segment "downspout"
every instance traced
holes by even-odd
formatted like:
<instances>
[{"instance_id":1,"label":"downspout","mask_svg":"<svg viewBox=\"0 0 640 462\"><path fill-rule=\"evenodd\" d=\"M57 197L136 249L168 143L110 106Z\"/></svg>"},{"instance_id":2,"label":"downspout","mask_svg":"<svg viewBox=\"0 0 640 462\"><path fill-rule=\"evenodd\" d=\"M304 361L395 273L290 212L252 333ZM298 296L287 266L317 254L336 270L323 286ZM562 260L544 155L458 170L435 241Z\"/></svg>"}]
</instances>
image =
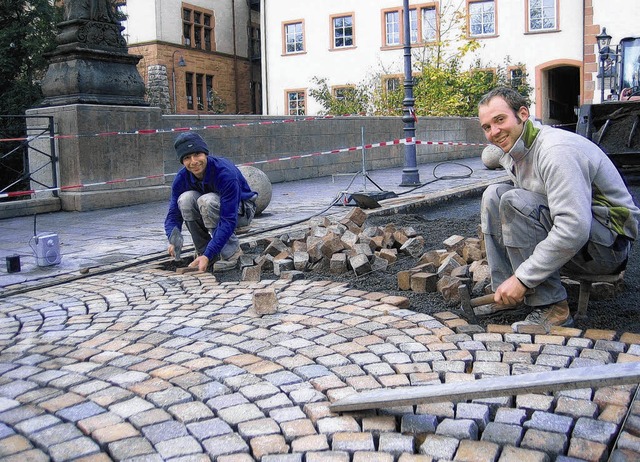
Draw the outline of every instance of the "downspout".
<instances>
[{"instance_id":1,"label":"downspout","mask_svg":"<svg viewBox=\"0 0 640 462\"><path fill-rule=\"evenodd\" d=\"M260 12L261 17L260 24L261 45L261 70L262 74L261 83L262 110L262 114L270 114L269 107L269 96L268 92L269 90L268 77L267 46L267 35L265 30L267 26L266 0L260 0L261 3Z\"/></svg>"},{"instance_id":2,"label":"downspout","mask_svg":"<svg viewBox=\"0 0 640 462\"><path fill-rule=\"evenodd\" d=\"M580 83L580 95L579 106L583 105L585 101L585 74L586 66L585 60L586 56L585 55L586 39L585 35L586 31L586 0L583 0L583 12L582 19L583 17L582 28L582 40L583 44L582 49L582 67Z\"/></svg>"},{"instance_id":3,"label":"downspout","mask_svg":"<svg viewBox=\"0 0 640 462\"><path fill-rule=\"evenodd\" d=\"M238 82L238 64L236 30L235 0L231 0L232 12L232 23L233 45L234 69L234 83L235 103L236 113L239 113L239 105Z\"/></svg>"}]
</instances>

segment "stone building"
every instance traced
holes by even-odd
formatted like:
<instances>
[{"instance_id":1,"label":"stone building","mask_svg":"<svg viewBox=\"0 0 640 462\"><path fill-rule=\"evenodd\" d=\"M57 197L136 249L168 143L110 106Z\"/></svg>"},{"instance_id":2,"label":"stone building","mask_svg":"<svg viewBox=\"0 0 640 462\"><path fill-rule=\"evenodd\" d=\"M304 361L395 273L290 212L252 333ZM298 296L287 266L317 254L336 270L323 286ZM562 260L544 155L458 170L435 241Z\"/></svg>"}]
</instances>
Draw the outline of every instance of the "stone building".
<instances>
[{"instance_id":1,"label":"stone building","mask_svg":"<svg viewBox=\"0 0 640 462\"><path fill-rule=\"evenodd\" d=\"M254 0L191 0L187 3L179 0L118 0L119 8L128 18L122 22L130 53L143 56L137 66L146 86L146 97L150 104L161 107L164 113L191 114L258 114L262 112L261 107L260 31L259 2Z\"/></svg>"}]
</instances>

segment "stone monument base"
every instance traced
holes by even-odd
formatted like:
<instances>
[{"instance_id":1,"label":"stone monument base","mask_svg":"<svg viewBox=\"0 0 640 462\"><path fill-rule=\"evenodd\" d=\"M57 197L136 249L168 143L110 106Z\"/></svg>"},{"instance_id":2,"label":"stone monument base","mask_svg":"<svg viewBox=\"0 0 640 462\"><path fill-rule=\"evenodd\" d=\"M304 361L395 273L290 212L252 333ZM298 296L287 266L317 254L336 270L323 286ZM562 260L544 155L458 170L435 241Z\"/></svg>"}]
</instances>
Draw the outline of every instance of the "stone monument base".
<instances>
[{"instance_id":1,"label":"stone monument base","mask_svg":"<svg viewBox=\"0 0 640 462\"><path fill-rule=\"evenodd\" d=\"M58 185L63 188L59 194L63 211L83 211L124 206L165 199L169 197L170 181L165 182L164 171L164 157L161 137L158 133L134 134L137 130L158 129L162 123L161 109L155 107L85 104L71 104L30 109L26 113L30 116L53 116L54 120L57 157ZM51 177L51 164L48 157L37 151L50 151L47 138L29 152L30 171L42 176L44 185ZM83 185L82 189L63 189L75 185ZM33 183L33 189L42 188ZM48 163L44 168L38 168Z\"/></svg>"}]
</instances>

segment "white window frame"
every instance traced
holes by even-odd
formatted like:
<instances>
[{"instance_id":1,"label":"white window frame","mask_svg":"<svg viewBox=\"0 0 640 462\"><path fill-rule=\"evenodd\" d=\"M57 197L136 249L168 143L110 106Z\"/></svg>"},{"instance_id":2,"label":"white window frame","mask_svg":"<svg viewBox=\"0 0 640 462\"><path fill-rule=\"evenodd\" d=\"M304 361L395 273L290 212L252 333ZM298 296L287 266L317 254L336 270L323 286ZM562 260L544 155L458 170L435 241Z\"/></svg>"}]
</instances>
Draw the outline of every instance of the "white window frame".
<instances>
[{"instance_id":1,"label":"white window frame","mask_svg":"<svg viewBox=\"0 0 640 462\"><path fill-rule=\"evenodd\" d=\"M481 1L470 1L468 4L468 17L469 25L468 32L470 37L478 37L495 36L497 27L496 16L496 0L483 0ZM473 28L478 23L481 28L481 33L474 33ZM479 17L480 22L475 24L473 23L474 19ZM492 26L490 31L485 32L486 27L490 25ZM478 9L479 7L480 11L476 11L472 12L472 9ZM488 18L490 14L492 18L490 22Z\"/></svg>"},{"instance_id":2,"label":"white window frame","mask_svg":"<svg viewBox=\"0 0 640 462\"><path fill-rule=\"evenodd\" d=\"M527 13L527 30L530 32L539 32L554 31L558 30L558 9L557 0L528 0ZM540 21L540 25L537 27L533 27L533 21ZM551 23L545 24L546 21L551 21ZM540 17L535 17L536 12ZM550 11L553 14L549 14Z\"/></svg>"}]
</instances>

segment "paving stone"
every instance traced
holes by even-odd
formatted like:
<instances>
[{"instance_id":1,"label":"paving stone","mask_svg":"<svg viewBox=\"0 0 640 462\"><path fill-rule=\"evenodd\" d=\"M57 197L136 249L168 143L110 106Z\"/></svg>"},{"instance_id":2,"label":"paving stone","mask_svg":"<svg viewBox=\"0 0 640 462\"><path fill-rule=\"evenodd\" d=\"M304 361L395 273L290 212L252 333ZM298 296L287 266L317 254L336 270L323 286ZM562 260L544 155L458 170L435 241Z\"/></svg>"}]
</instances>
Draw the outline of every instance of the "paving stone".
<instances>
[{"instance_id":1,"label":"paving stone","mask_svg":"<svg viewBox=\"0 0 640 462\"><path fill-rule=\"evenodd\" d=\"M390 454L387 454L379 452L374 452L360 451L353 454L352 462L394 462L394 456Z\"/></svg>"},{"instance_id":2,"label":"paving stone","mask_svg":"<svg viewBox=\"0 0 640 462\"><path fill-rule=\"evenodd\" d=\"M489 422L482 434L481 439L483 441L487 441L503 445L519 446L524 432L520 426L495 422Z\"/></svg>"},{"instance_id":3,"label":"paving stone","mask_svg":"<svg viewBox=\"0 0 640 462\"><path fill-rule=\"evenodd\" d=\"M435 433L439 421L435 415L423 414L408 414L402 416L400 428L401 433L406 434L414 434ZM395 425L395 418L393 424Z\"/></svg>"},{"instance_id":4,"label":"paving stone","mask_svg":"<svg viewBox=\"0 0 640 462\"><path fill-rule=\"evenodd\" d=\"M563 396L558 398L554 412L558 414L567 415L575 418L584 417L595 418L598 412L598 406L591 401L583 399L575 399Z\"/></svg>"},{"instance_id":5,"label":"paving stone","mask_svg":"<svg viewBox=\"0 0 640 462\"><path fill-rule=\"evenodd\" d=\"M126 422L121 422L116 424L99 428L91 433L92 438L101 445L122 439L139 436L140 434L138 430L132 425Z\"/></svg>"},{"instance_id":6,"label":"paving stone","mask_svg":"<svg viewBox=\"0 0 640 462\"><path fill-rule=\"evenodd\" d=\"M502 451L498 462L550 462L550 457L546 453L512 446L505 446Z\"/></svg>"},{"instance_id":7,"label":"paving stone","mask_svg":"<svg viewBox=\"0 0 640 462\"><path fill-rule=\"evenodd\" d=\"M416 414L429 414L434 415L440 418L454 418L455 414L454 409L454 404L451 402L439 402L437 403L431 403L419 404L416 408Z\"/></svg>"},{"instance_id":8,"label":"paving stone","mask_svg":"<svg viewBox=\"0 0 640 462\"><path fill-rule=\"evenodd\" d=\"M305 458L306 462L350 462L350 457L349 453L345 452L333 451L327 451L325 452L314 452L306 453Z\"/></svg>"},{"instance_id":9,"label":"paving stone","mask_svg":"<svg viewBox=\"0 0 640 462\"><path fill-rule=\"evenodd\" d=\"M214 437L232 433L233 429L225 422L217 417L209 420L187 424L186 427L191 434L199 440L202 441Z\"/></svg>"},{"instance_id":10,"label":"paving stone","mask_svg":"<svg viewBox=\"0 0 640 462\"><path fill-rule=\"evenodd\" d=\"M489 421L490 414L489 410L489 406L483 404L473 403L458 403L456 407L456 419L470 419L475 422L480 432L481 432L485 429L486 425Z\"/></svg>"},{"instance_id":11,"label":"paving stone","mask_svg":"<svg viewBox=\"0 0 640 462\"><path fill-rule=\"evenodd\" d=\"M618 426L612 423L583 417L578 419L573 430L572 437L598 442L608 445L616 435L618 431Z\"/></svg>"},{"instance_id":12,"label":"paving stone","mask_svg":"<svg viewBox=\"0 0 640 462\"><path fill-rule=\"evenodd\" d=\"M30 439L40 447L42 448L46 448L62 442L79 438L84 435L72 424L68 423L61 423L44 429L30 435Z\"/></svg>"},{"instance_id":13,"label":"paving stone","mask_svg":"<svg viewBox=\"0 0 640 462\"><path fill-rule=\"evenodd\" d=\"M240 423L265 417L262 411L254 404L249 403L247 404L242 404L218 410L218 416L231 425L234 426Z\"/></svg>"},{"instance_id":14,"label":"paving stone","mask_svg":"<svg viewBox=\"0 0 640 462\"><path fill-rule=\"evenodd\" d=\"M472 419L444 419L438 426L435 433L438 435L446 436L458 439L467 439L478 440L478 426Z\"/></svg>"},{"instance_id":15,"label":"paving stone","mask_svg":"<svg viewBox=\"0 0 640 462\"><path fill-rule=\"evenodd\" d=\"M494 420L497 423L509 424L514 425L520 425L524 422L527 417L527 412L523 409L516 409L504 407L500 407L497 411Z\"/></svg>"},{"instance_id":16,"label":"paving stone","mask_svg":"<svg viewBox=\"0 0 640 462\"><path fill-rule=\"evenodd\" d=\"M606 460L609 454L608 448L606 444L600 443L590 440L573 437L570 442L567 454L569 457L573 457L579 460L596 461Z\"/></svg>"},{"instance_id":17,"label":"paving stone","mask_svg":"<svg viewBox=\"0 0 640 462\"><path fill-rule=\"evenodd\" d=\"M292 452L296 452L307 453L317 451L329 451L329 445L327 439L327 435L322 434L320 435L310 435L301 437L296 439L291 442L291 448Z\"/></svg>"},{"instance_id":18,"label":"paving stone","mask_svg":"<svg viewBox=\"0 0 640 462\"><path fill-rule=\"evenodd\" d=\"M521 447L545 452L550 455L566 453L568 442L567 436L559 433L556 433L534 429L527 429L521 442Z\"/></svg>"},{"instance_id":19,"label":"paving stone","mask_svg":"<svg viewBox=\"0 0 640 462\"><path fill-rule=\"evenodd\" d=\"M485 441L481 441L461 440L454 458L455 461L464 462L493 462L497 460L498 455L500 452L500 446L494 443Z\"/></svg>"},{"instance_id":20,"label":"paving stone","mask_svg":"<svg viewBox=\"0 0 640 462\"><path fill-rule=\"evenodd\" d=\"M177 439L178 438L189 435L187 428L184 424L174 421L167 421L160 423L146 426L142 428L142 433L151 443L155 445L161 441Z\"/></svg>"},{"instance_id":21,"label":"paving stone","mask_svg":"<svg viewBox=\"0 0 640 462\"><path fill-rule=\"evenodd\" d=\"M554 400L554 396L549 396L538 394L525 394L521 395L517 395L516 400L516 406L519 408L529 409L535 411L535 410L546 411L550 411Z\"/></svg>"},{"instance_id":22,"label":"paving stone","mask_svg":"<svg viewBox=\"0 0 640 462\"><path fill-rule=\"evenodd\" d=\"M143 456L153 454L156 452L151 445L146 439L138 437L133 438L129 438L112 442L107 445L108 450L112 457L117 460L131 459L138 456Z\"/></svg>"},{"instance_id":23,"label":"paving stone","mask_svg":"<svg viewBox=\"0 0 640 462\"><path fill-rule=\"evenodd\" d=\"M172 459L173 458L195 454L201 454L203 451L201 446L197 440L190 436L185 436L173 439L161 441L155 445L160 455L166 460Z\"/></svg>"},{"instance_id":24,"label":"paving stone","mask_svg":"<svg viewBox=\"0 0 640 462\"><path fill-rule=\"evenodd\" d=\"M357 432L361 430L355 418L348 416L342 416L340 417L325 417L320 419L316 422L317 428L319 433L331 435L341 432Z\"/></svg>"},{"instance_id":25,"label":"paving stone","mask_svg":"<svg viewBox=\"0 0 640 462\"><path fill-rule=\"evenodd\" d=\"M626 431L622 431L619 436L617 443L618 443L618 448L623 449L628 449L632 451L640 453L640 436L633 435Z\"/></svg>"},{"instance_id":26,"label":"paving stone","mask_svg":"<svg viewBox=\"0 0 640 462\"><path fill-rule=\"evenodd\" d=\"M208 455L215 459L221 456L233 454L236 455L250 452L250 449L246 442L237 434L231 433L210 438L203 441L202 444Z\"/></svg>"},{"instance_id":27,"label":"paving stone","mask_svg":"<svg viewBox=\"0 0 640 462\"><path fill-rule=\"evenodd\" d=\"M52 445L47 449L53 460L71 460L97 453L100 451L100 447L93 441L89 438L84 437L78 438Z\"/></svg>"},{"instance_id":28,"label":"paving stone","mask_svg":"<svg viewBox=\"0 0 640 462\"><path fill-rule=\"evenodd\" d=\"M545 431L559 433L565 435L569 435L573 426L573 418L542 411L535 411L531 417L531 419L525 422L523 426L526 428L530 428Z\"/></svg>"},{"instance_id":29,"label":"paving stone","mask_svg":"<svg viewBox=\"0 0 640 462\"><path fill-rule=\"evenodd\" d=\"M420 446L419 449L420 454L428 455L436 459L453 460L454 455L458 447L459 441L455 438L439 435L428 435Z\"/></svg>"},{"instance_id":30,"label":"paving stone","mask_svg":"<svg viewBox=\"0 0 640 462\"><path fill-rule=\"evenodd\" d=\"M378 442L378 451L384 452L392 454L396 457L404 453L413 453L414 451L415 438L411 435L392 433L381 433Z\"/></svg>"},{"instance_id":31,"label":"paving stone","mask_svg":"<svg viewBox=\"0 0 640 462\"><path fill-rule=\"evenodd\" d=\"M262 457L261 462L302 462L303 454L299 453L295 454L267 454ZM218 462L224 462L222 458L218 458ZM252 458L246 460L249 462L255 460ZM229 462L240 462L235 460L229 460Z\"/></svg>"},{"instance_id":32,"label":"paving stone","mask_svg":"<svg viewBox=\"0 0 640 462\"><path fill-rule=\"evenodd\" d=\"M334 451L345 451L351 453L358 451L374 451L374 445L373 436L371 433L353 432L338 432L333 434L332 438L331 449Z\"/></svg>"}]
</instances>

